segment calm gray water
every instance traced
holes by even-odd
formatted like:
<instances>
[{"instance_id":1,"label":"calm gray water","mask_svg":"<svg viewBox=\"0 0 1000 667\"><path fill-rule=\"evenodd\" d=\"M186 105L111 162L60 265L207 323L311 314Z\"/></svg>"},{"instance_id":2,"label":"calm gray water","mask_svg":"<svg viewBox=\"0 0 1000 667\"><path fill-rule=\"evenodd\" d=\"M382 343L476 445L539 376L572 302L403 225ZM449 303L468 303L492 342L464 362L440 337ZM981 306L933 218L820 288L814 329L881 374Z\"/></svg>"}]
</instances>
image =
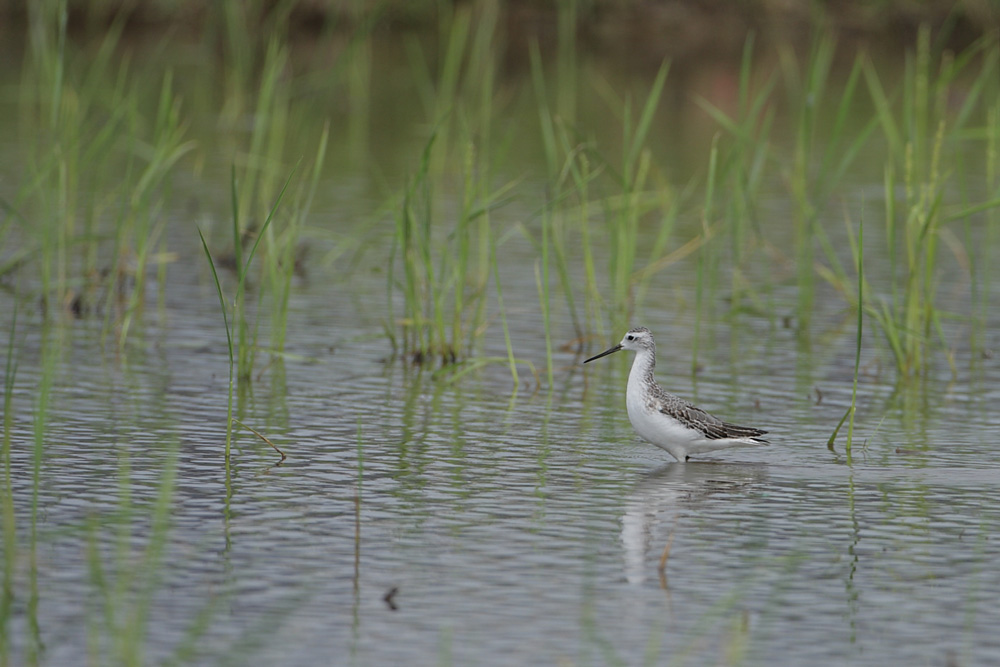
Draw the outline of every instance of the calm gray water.
<instances>
[{"instance_id":1,"label":"calm gray water","mask_svg":"<svg viewBox=\"0 0 1000 667\"><path fill-rule=\"evenodd\" d=\"M582 368L580 357L560 350L552 392L525 383L515 395L507 368L492 365L453 384L394 359L382 332L384 277L336 279L321 272L297 283L285 361L264 370L238 408L241 419L272 437L289 455L280 467L272 450L244 430L235 441L232 493L227 503L223 463L226 369L225 343L208 276L190 236L177 235L183 259L170 270L164 312L152 306L122 355L100 340L100 321L65 321L57 329L63 340L46 436L39 505L39 621L46 665L74 664L92 637L107 636L106 607L120 624L131 614L127 590L148 581L154 588L144 655L151 664L170 659L189 640L181 662L196 664L716 664L986 664L998 658L1000 475L995 440L1000 379L996 361L959 352L957 379L943 370L920 385L896 394L889 368L862 377L853 466L824 445L849 401L853 346L850 328L803 352L791 330L750 315L714 321L699 355L704 368L694 380L688 370L694 317L675 304L694 288L680 268L658 281L641 320L659 337L661 383L733 421L768 428L773 445L757 450L733 450L681 465L633 435L624 410L625 354ZM41 327L34 313L20 314L22 355L14 403L13 490L20 526L27 526L31 485L31 417L37 382ZM506 292L518 355L544 367L544 340L532 281L508 265ZM168 543L155 572L142 567L150 532L150 507L171 448L179 453ZM23 657L28 630L23 585L18 588L21 611L11 627L14 655ZM821 298L819 329L844 317L839 303ZM485 336L482 354L503 354L502 333L497 325ZM97 593L92 548L110 584L110 602ZM657 567L666 544L672 545L663 578ZM866 349L865 362L875 370L877 353ZM573 338L565 320L560 342ZM190 641L191 626L205 627Z\"/></svg>"},{"instance_id":2,"label":"calm gray water","mask_svg":"<svg viewBox=\"0 0 1000 667\"><path fill-rule=\"evenodd\" d=\"M260 353L253 386L236 402L238 418L272 438L289 456L282 466L271 449L247 431L237 431L229 484L223 466L228 358L217 298L193 225L201 224L220 253L227 237L229 154L207 143L219 129L209 118L203 172L178 176L167 227L167 247L179 257L168 269L163 307L152 275L145 314L135 322L124 350L102 335L103 315L77 320L60 312L43 328L35 285L11 279L0 292L0 340L6 341L16 300L18 372L13 399L12 484L18 543L9 649L14 665L26 661L35 619L46 666L82 664L88 654L114 661L119 628L136 618L140 591L152 590L142 654L148 664L317 665L995 664L1000 661L1000 458L997 446L1000 365L997 311L978 331L962 316L941 321L957 369L953 375L937 342L929 376L898 389L887 346L870 329L864 338L853 463L846 465L843 432L833 453L825 444L850 402L854 355L854 316L841 297L818 280L812 342L802 345L783 319L795 315L796 291L790 196L781 186L757 201L763 240L741 269L775 314L728 313L726 253L701 326L698 375L689 373L695 338L696 266L692 257L658 273L632 324L648 326L658 339L660 384L728 420L770 430L771 447L728 451L681 465L633 434L623 407L627 354L582 367L581 360L619 340L622 330L594 336L580 354L560 347L577 337L558 291L553 295L554 385L538 387L525 367L516 389L504 364L487 366L458 380L396 360L384 332L390 218L368 222L387 194L335 147L304 238L311 248L306 276L295 279L284 359ZM545 193L518 156L539 149L534 133L514 135L509 179L525 177L525 196L495 213L506 313L517 356L545 369L544 330L535 279L536 252L514 225L537 232L539 203ZM824 223L848 266L843 216L866 215L870 275L878 292L890 270L880 258L881 155ZM38 609L32 615L28 588L33 432L44 330L59 349L38 484ZM148 561L153 503L174 452L177 477L162 556ZM407 172L425 141L426 125L397 121L388 173ZM941 248L940 305L969 314L969 278ZM496 296L490 292L489 325L475 356L506 355ZM668 248L674 249L700 233L700 221L684 214ZM16 190L20 161L3 161L0 195ZM705 161L715 124L702 122L698 156ZM0 129L0 153L19 140L10 122ZM1000 293L1000 275L979 271L993 295ZM665 122L660 134L688 136L684 128ZM325 261L337 246L347 250L337 261ZM662 577L657 565L670 545Z\"/></svg>"}]
</instances>

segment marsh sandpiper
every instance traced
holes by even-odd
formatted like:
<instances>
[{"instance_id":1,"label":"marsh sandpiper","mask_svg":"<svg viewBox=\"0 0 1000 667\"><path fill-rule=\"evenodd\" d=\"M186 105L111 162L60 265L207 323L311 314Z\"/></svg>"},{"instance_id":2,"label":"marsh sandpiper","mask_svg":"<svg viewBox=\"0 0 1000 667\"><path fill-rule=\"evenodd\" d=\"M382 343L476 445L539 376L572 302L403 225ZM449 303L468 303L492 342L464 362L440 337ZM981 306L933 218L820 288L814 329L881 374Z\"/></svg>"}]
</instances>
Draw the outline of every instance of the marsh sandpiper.
<instances>
[{"instance_id":1,"label":"marsh sandpiper","mask_svg":"<svg viewBox=\"0 0 1000 667\"><path fill-rule=\"evenodd\" d=\"M687 461L691 456L728 448L758 446L770 444L762 437L767 431L751 427L738 426L722 421L691 403L662 389L654 380L655 354L655 343L651 332L643 326L628 330L620 343L583 362L587 363L624 349L636 352L629 375L626 392L626 408L632 426L643 439L667 451L679 461Z\"/></svg>"}]
</instances>

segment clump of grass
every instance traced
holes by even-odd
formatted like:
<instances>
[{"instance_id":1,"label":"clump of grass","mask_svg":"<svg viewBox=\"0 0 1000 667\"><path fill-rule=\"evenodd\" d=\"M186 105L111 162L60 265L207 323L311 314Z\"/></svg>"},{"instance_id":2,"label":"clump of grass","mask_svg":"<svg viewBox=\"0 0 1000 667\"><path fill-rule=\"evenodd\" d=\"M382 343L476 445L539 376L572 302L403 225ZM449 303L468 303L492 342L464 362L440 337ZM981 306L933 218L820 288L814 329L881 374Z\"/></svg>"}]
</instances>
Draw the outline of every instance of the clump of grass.
<instances>
[{"instance_id":1,"label":"clump of grass","mask_svg":"<svg viewBox=\"0 0 1000 667\"><path fill-rule=\"evenodd\" d=\"M447 367L471 359L474 345L487 328L488 286L495 258L491 211L503 204L516 182L493 185L494 152L503 146L492 137L495 109L498 105L495 81L496 57L497 7L490 2L475 8L444 8L440 15L441 57L435 74L415 41L409 42L413 75L431 131L416 167L397 200L387 284L390 309L385 329L395 350L416 364L435 362ZM397 315L393 302L397 289L402 298L402 315Z\"/></svg>"},{"instance_id":2,"label":"clump of grass","mask_svg":"<svg viewBox=\"0 0 1000 667\"><path fill-rule=\"evenodd\" d=\"M31 15L31 41L20 88L21 124L30 141L25 161L27 174L13 201L5 205L22 227L24 250L13 258L37 267L42 301L81 316L97 312L103 292L107 325L115 324L120 344L125 342L144 301L147 269L170 260L168 254L156 252L163 227L161 208L169 196L170 179L180 159L194 147L185 137L186 127L170 70L149 77L134 74L129 59L116 58L126 15L121 13L108 28L96 49L76 45L67 38L68 7L64 0L38 2ZM146 99L155 101L155 109L149 114Z\"/></svg>"},{"instance_id":3,"label":"clump of grass","mask_svg":"<svg viewBox=\"0 0 1000 667\"><path fill-rule=\"evenodd\" d=\"M823 35L815 39L804 75L798 71L795 57L787 51L783 52L782 63L792 108L797 110L794 158L785 176L796 205L795 228L797 279L798 286L797 329L801 342L810 338L815 295L815 237L823 233L819 218L838 176L846 169L853 151L849 150L841 161L839 174L831 174L832 163L839 154L844 137L844 124L849 115L859 73L858 60L844 88L836 93L839 98L832 132L821 112L825 101L831 94L827 86L831 72L835 44L831 37ZM863 133L855 139L854 150L862 145Z\"/></svg>"},{"instance_id":4,"label":"clump of grass","mask_svg":"<svg viewBox=\"0 0 1000 667\"><path fill-rule=\"evenodd\" d=\"M515 182L493 187L493 152L503 145L493 139L494 113L498 105L495 78L497 67L497 6L489 3L476 7L442 8L440 15L440 57L435 73L415 40L408 43L415 81L426 119L432 128L417 165L397 201L387 284L390 312L386 330L394 348L414 363L437 362L447 366L470 357L473 345L487 328L487 296L493 257L492 210L503 204ZM398 318L391 303L398 288L404 305L402 316Z\"/></svg>"},{"instance_id":5,"label":"clump of grass","mask_svg":"<svg viewBox=\"0 0 1000 667\"><path fill-rule=\"evenodd\" d=\"M97 114L98 89L109 76L109 54L115 47L120 30L109 30L101 49L82 74L75 71L67 33L68 10L65 2L39 2L33 11L29 57L25 59L23 79L34 84L21 87L22 127L33 142L25 163L29 176L12 203L30 223L24 226L32 260L36 259L41 286L41 299L47 313L49 304L66 305L72 298L71 280L84 191L101 188L100 178L111 155L116 131L120 131L127 103L110 115L104 128L90 132ZM112 105L126 102L122 87L116 85L108 96ZM82 252L93 257L96 245L91 236ZM92 217L85 215L88 232L92 232Z\"/></svg>"},{"instance_id":6,"label":"clump of grass","mask_svg":"<svg viewBox=\"0 0 1000 667\"><path fill-rule=\"evenodd\" d=\"M112 275L121 276L129 274L135 278L119 323L119 340L122 346L127 338L132 320L145 304L147 270L151 262L169 262L169 256L162 252L157 256L153 253L164 230L164 220L160 215L164 195L169 186L169 177L174 167L183 156L194 148L194 143L183 139L186 129L180 113L180 99L173 93L173 74L168 70L163 79L153 129L151 145L152 152L145 159L145 165L138 168L138 175L129 197L127 212L119 218L116 227L115 255L118 265Z\"/></svg>"},{"instance_id":7,"label":"clump of grass","mask_svg":"<svg viewBox=\"0 0 1000 667\"><path fill-rule=\"evenodd\" d=\"M927 368L929 344L935 337L947 348L941 324L942 318L949 316L937 305L937 277L940 245L948 224L966 217L977 210L997 207L997 200L951 213L945 207L949 175L960 163L959 144L983 92L992 87L994 98L998 48L995 40L981 40L956 57L942 56L936 77L933 70L930 35L927 28L920 31L915 59L911 60L904 86L904 119L908 132L896 127L889 115L880 108L880 118L887 135L907 139L893 154L886 167L886 236L893 249L901 245L904 252L901 263L893 250L892 263L899 266L902 278L898 284L894 283L890 300L872 304L873 314L889 345L900 373L905 376L922 374ZM963 105L954 112L948 110L951 85L983 50L983 67L967 86ZM897 210L897 176L900 163L903 171L903 193L902 210ZM869 78L874 89L879 84L873 73Z\"/></svg>"},{"instance_id":8,"label":"clump of grass","mask_svg":"<svg viewBox=\"0 0 1000 667\"><path fill-rule=\"evenodd\" d=\"M595 306L587 309L586 315L598 326L604 326L599 308L600 298L590 239L590 198L589 188L592 178L586 145L574 145L566 126L573 118L575 94L575 72L566 79L559 78L558 96L559 108L567 110L568 115L550 110L544 74L537 44L533 42L531 50L532 80L538 107L542 143L548 169L547 177L552 189L549 202L542 210L542 241L540 245L544 292L541 297L547 344L547 357L551 368L550 300L548 290L550 265L554 262L577 339L583 340L585 324L578 313L569 266L567 247L571 244L569 232L577 227L580 231L580 243L587 279L584 291L585 302ZM568 62L572 57L572 49L563 45L564 40L572 39L563 26L565 15L570 12L561 6L559 63L561 72L572 72Z\"/></svg>"},{"instance_id":9,"label":"clump of grass","mask_svg":"<svg viewBox=\"0 0 1000 667\"><path fill-rule=\"evenodd\" d=\"M760 232L757 210L757 202L772 153L770 134L775 113L772 97L777 78L774 74L758 85L752 78L755 37L751 34L745 41L740 65L736 115L731 117L705 99L699 97L698 104L721 126L723 132L713 137L704 187L704 201L701 212L702 234L697 256L699 293L696 315L699 322L703 317L704 304L715 298L700 298L704 290L711 297L719 286L720 270L725 263L732 267L731 278L730 307L732 312L739 312L745 296L756 298L749 281L743 280L741 271L745 258L753 255L751 242Z\"/></svg>"},{"instance_id":10,"label":"clump of grass","mask_svg":"<svg viewBox=\"0 0 1000 667\"><path fill-rule=\"evenodd\" d=\"M920 31L916 55L910 59L902 91L903 123L899 122L876 70L867 60L862 69L876 110L876 117L890 150L884 169L885 214L885 235L891 283L881 292L866 284L864 291L864 307L888 345L900 379L925 374L930 364L931 345L935 339L947 350L942 320L953 316L939 306L937 292L941 258L939 251L943 236L953 236L947 225L1000 205L1000 199L995 198L979 204L964 204L955 212L948 211L949 174L957 167L958 144L963 138L981 94L988 89L997 66L997 47L994 41L986 51L981 71L967 85L968 94L958 111L948 111L949 86L990 42L979 42L955 58L943 57L936 77L932 69L931 42L927 28ZM820 267L820 272L850 300L850 283L825 235L823 241L830 267ZM988 140L989 132L977 133Z\"/></svg>"},{"instance_id":11,"label":"clump of grass","mask_svg":"<svg viewBox=\"0 0 1000 667\"><path fill-rule=\"evenodd\" d=\"M609 162L604 162L617 181L621 193L604 201L607 234L610 247L609 266L611 303L610 315L614 330L628 329L628 321L634 308L632 293L637 272L636 268L637 256L640 247L639 221L657 207L658 199L649 197L646 191L652 167L652 157L646 142L669 70L669 64L665 62L660 68L652 84L637 121L632 118L632 102L628 97L621 103L622 113L624 151L619 171Z\"/></svg>"},{"instance_id":12,"label":"clump of grass","mask_svg":"<svg viewBox=\"0 0 1000 667\"><path fill-rule=\"evenodd\" d=\"M400 319L390 310L391 323L386 328L393 345L416 364L436 360L445 365L452 364L466 356L472 344L484 329L486 289L492 259L489 214L514 184L509 184L485 195L480 179L484 177L475 168L475 144L467 144L463 175L464 187L459 211L452 213L444 211L438 188L431 175L431 162L437 134L435 130L425 145L418 168L403 191L397 212L388 273L389 300L391 309L393 290L401 289L404 313ZM444 238L435 232L439 218L455 215L454 225Z\"/></svg>"},{"instance_id":13,"label":"clump of grass","mask_svg":"<svg viewBox=\"0 0 1000 667\"><path fill-rule=\"evenodd\" d=\"M265 271L268 281L272 300L269 348L272 354L280 355L284 350L293 277L298 272L300 246L299 239L313 202L325 160L329 137L329 122L323 129L308 178L296 192L289 217L279 232L272 225L265 230L268 241L268 251L265 256L266 266Z\"/></svg>"},{"instance_id":14,"label":"clump of grass","mask_svg":"<svg viewBox=\"0 0 1000 667\"><path fill-rule=\"evenodd\" d=\"M581 133L559 110L574 108L570 101L575 93L562 84L556 89L557 110L550 108L548 91L538 48L532 47L532 80L539 114L542 144L548 170L548 197L540 215L541 228L538 239L532 238L540 254L539 293L547 339L547 356L551 375L551 278L557 276L578 341L582 341L591 330L604 331L609 320L613 330L624 328L654 273L662 267L661 260L678 212L678 198L669 186L654 185L655 163L646 145L669 69L667 62L661 66L635 119L631 97L620 98L605 81L595 80L594 85L613 110L620 114L624 149L620 159L613 159L601 153L593 141L581 139ZM660 227L646 259L640 229L642 221L659 217ZM607 290L600 283L597 244L607 247ZM582 256L584 279L581 287L572 269L577 248ZM570 57L560 48L559 67L564 70ZM582 313L578 303L577 292L582 292Z\"/></svg>"},{"instance_id":15,"label":"clump of grass","mask_svg":"<svg viewBox=\"0 0 1000 667\"><path fill-rule=\"evenodd\" d=\"M234 79L226 92L222 117L238 119L238 127L245 123L244 114L254 119L248 133L235 139L233 171L240 188L232 190L233 226L233 262L239 282L245 279L242 268L247 247L258 244L263 264L263 284L257 295L257 313L270 313L269 343L272 364L279 364L284 355L290 298L294 276L304 272L305 247L300 242L322 175L331 135L329 120L314 135L312 124L299 133L300 112L292 103L296 78L291 75L290 47L284 36L289 5L265 16L255 7L225 11L223 24L231 36L227 57L232 65ZM257 318L252 328L248 320L237 317L233 322L240 388L245 388L256 363L261 318ZM243 35L246 27L265 23L273 27L258 58L253 55L255 36ZM290 179L289 172L295 172L304 161L307 175L288 193L291 203L278 210L275 203L283 198ZM237 311L245 311L246 292L238 292L234 304ZM288 158L296 141L309 141L309 147ZM265 294L271 301L265 304Z\"/></svg>"},{"instance_id":16,"label":"clump of grass","mask_svg":"<svg viewBox=\"0 0 1000 667\"><path fill-rule=\"evenodd\" d=\"M238 201L241 229L241 234L264 233L263 227L254 230L260 223L254 212L268 210L288 171L284 161L290 132L291 108L291 90L286 70L288 66L288 47L275 35L268 42L256 90L252 112L254 120L246 145L236 165L240 185Z\"/></svg>"},{"instance_id":17,"label":"clump of grass","mask_svg":"<svg viewBox=\"0 0 1000 667\"><path fill-rule=\"evenodd\" d=\"M936 288L933 278L937 259L938 232L942 221L941 210L944 194L941 168L946 131L946 119L940 114L933 130L930 125L931 84L930 39L928 29L920 30L916 58L909 60L904 85L903 110L905 125L901 127L891 110L879 78L873 67L867 67L865 73L883 131L891 150L885 169L886 210L885 215L886 242L889 249L893 280L890 300L872 300L871 312L890 347L898 371L904 376L920 374L926 367L926 346L933 323L938 320L934 292ZM903 173L904 196L903 207L904 222L900 227L896 193L900 169ZM897 249L900 243L904 246L904 264L900 267Z\"/></svg>"},{"instance_id":18,"label":"clump of grass","mask_svg":"<svg viewBox=\"0 0 1000 667\"><path fill-rule=\"evenodd\" d=\"M705 100L698 101L727 134L726 142L720 142L717 168L710 168L707 191L721 193L716 215L724 222L715 234L731 248L732 281L731 310L739 311L743 297L748 297L757 311L767 312L773 309L761 307L760 289L742 278L743 257L752 256L749 232L762 233L756 204L768 170L776 163L795 205L793 211L797 297L796 318L800 342L809 342L815 291L815 246L818 238L822 245L827 237L819 217L877 125L873 119L851 132L864 58L858 57L843 86L830 86L836 42L829 34L819 33L815 38L804 68L800 68L800 58L788 48L780 50L781 76L773 75L755 85L751 78L753 54L753 36L746 41L741 63L739 94L736 116L731 117ZM790 158L781 157L784 149L771 138L777 89L781 83L787 95L787 110L794 121ZM709 260L708 275L714 277L719 243L704 246ZM705 230L706 239L711 236L709 228Z\"/></svg>"}]
</instances>

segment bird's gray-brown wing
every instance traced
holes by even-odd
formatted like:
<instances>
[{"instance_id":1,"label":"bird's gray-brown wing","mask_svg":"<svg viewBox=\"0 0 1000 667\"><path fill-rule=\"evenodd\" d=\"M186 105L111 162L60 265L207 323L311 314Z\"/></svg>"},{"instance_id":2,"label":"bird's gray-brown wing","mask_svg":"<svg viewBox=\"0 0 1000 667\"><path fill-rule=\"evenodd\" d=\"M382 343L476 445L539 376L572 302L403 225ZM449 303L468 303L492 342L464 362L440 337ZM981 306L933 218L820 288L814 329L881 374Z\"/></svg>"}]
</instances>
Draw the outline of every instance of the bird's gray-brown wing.
<instances>
[{"instance_id":1,"label":"bird's gray-brown wing","mask_svg":"<svg viewBox=\"0 0 1000 667\"><path fill-rule=\"evenodd\" d=\"M760 436L766 434L765 430L731 424L723 421L691 403L676 396L663 392L657 396L660 402L659 408L661 412L676 419L688 427L699 430L708 440L731 438L751 438L765 442Z\"/></svg>"}]
</instances>

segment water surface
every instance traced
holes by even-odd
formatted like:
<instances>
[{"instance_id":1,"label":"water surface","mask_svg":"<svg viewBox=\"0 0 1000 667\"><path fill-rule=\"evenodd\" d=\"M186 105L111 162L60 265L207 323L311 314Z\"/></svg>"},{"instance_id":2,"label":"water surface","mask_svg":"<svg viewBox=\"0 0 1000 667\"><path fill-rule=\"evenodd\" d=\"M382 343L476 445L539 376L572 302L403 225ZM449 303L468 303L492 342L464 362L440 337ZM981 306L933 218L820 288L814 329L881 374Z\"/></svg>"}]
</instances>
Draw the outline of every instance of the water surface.
<instances>
[{"instance_id":1,"label":"water surface","mask_svg":"<svg viewBox=\"0 0 1000 667\"><path fill-rule=\"evenodd\" d=\"M833 289L818 285L813 339L806 344L785 321L795 313L796 290L781 278L764 289L774 312L727 312L725 289L713 290L698 340L699 371L690 373L695 344L696 264L687 260L658 273L633 324L650 327L658 339L660 384L725 418L770 430L771 447L725 452L682 464L634 436L623 408L627 354L582 368L582 359L616 341L622 332L591 336L579 353L570 344L555 351L554 386L539 386L524 368L518 387L504 364L492 364L458 379L395 357L383 328L388 316L385 269L392 216L368 222L378 200L374 178L346 176L348 159L332 169L304 236L316 252L295 282L284 358L261 353L252 386L236 399L238 418L271 437L289 456L280 466L272 449L245 430L236 435L230 480L223 465L228 371L223 325L193 221L225 237L228 183L210 168L181 179L166 244L176 255L162 290L152 282L145 311L121 350L106 338L103 316L44 319L23 296L32 285L0 292L0 331L10 331L14 302L21 298L17 334L19 368L13 397L12 488L18 526L28 526L32 503L32 429L45 335L58 353L38 487L38 631L44 665L74 664L91 641L113 654L106 638L134 612L135 590L153 591L144 641L146 661L192 664L847 664L988 664L998 658L1000 475L995 440L1000 373L995 359L997 316L991 312L976 346L965 321L945 321L956 364L935 363L926 379L898 388L885 345L869 331L865 338L852 463L846 464L843 432L833 452L825 444L850 402L854 356L853 315ZM499 269L516 354L544 369L545 341L535 275L537 253L523 235L507 235ZM762 232L771 244L748 272L792 274L790 237L791 203L778 191L763 197ZM151 569L145 567L155 495L175 454L177 478L164 553ZM25 584L28 555L20 555L11 651L19 663L33 632ZM491 325L472 352L475 357L506 355L498 307L490 302ZM494 213L498 230L531 224L535 203L525 197ZM967 310L970 289L956 268L942 268L940 289L958 310ZM558 347L576 338L565 304L554 304L553 337ZM852 196L876 209L879 183L860 174ZM357 239L346 261L322 261L332 240ZM839 210L827 226L849 262ZM677 244L689 239L701 224L694 218L679 222ZM890 273L873 239L872 276ZM537 162L524 190L544 193ZM732 278L723 263L719 286Z\"/></svg>"}]
</instances>

